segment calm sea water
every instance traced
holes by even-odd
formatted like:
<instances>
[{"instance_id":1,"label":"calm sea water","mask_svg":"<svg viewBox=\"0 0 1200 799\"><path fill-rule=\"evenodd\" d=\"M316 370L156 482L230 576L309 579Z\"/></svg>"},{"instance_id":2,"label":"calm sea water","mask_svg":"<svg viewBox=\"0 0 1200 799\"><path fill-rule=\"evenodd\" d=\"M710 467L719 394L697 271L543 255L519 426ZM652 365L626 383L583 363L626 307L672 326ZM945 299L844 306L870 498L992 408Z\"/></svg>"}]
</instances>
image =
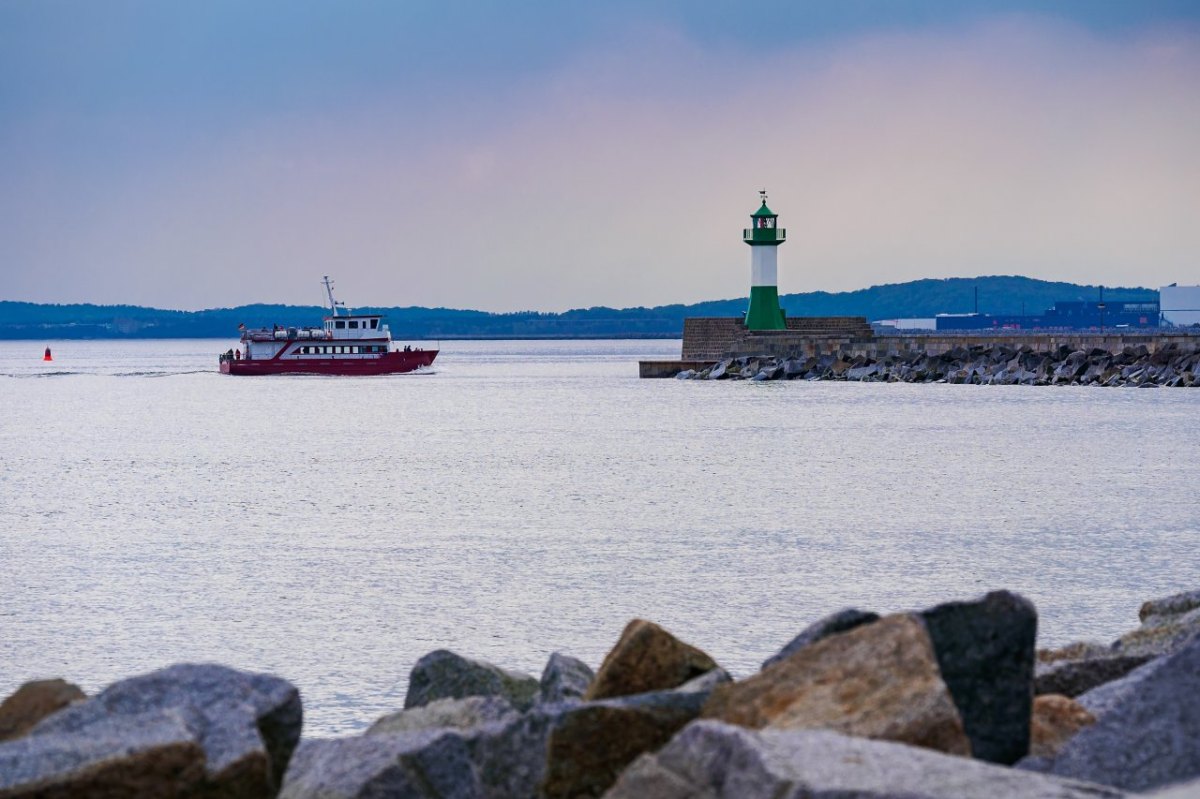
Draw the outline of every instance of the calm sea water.
<instances>
[{"instance_id":1,"label":"calm sea water","mask_svg":"<svg viewBox=\"0 0 1200 799\"><path fill-rule=\"evenodd\" d=\"M29 678L63 676L93 691L116 679L180 661L212 661L284 675L303 691L308 735L349 733L403 704L408 670L419 656L440 646L537 674L551 651L562 650L597 665L630 617L649 617L710 653L737 675L746 675L810 621L848 604L888 612L1004 587L1024 592L1039 605L1044 645L1084 638L1108 640L1134 625L1140 601L1200 584L1199 391L1066 388L639 381L636 359L677 355L678 341L446 343L434 374L354 379L307 377L233 378L216 374L216 355L229 341L54 342L55 362L40 362L42 342L0 342L0 697Z\"/></svg>"}]
</instances>

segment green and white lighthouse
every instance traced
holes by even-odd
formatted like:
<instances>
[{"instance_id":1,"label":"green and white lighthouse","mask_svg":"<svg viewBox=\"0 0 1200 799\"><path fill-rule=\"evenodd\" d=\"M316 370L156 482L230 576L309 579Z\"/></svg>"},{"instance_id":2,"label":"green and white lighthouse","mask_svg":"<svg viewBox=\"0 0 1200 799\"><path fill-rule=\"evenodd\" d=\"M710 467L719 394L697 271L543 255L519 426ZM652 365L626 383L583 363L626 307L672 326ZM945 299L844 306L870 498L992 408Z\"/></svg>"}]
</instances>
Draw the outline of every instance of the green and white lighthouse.
<instances>
[{"instance_id":1,"label":"green and white lighthouse","mask_svg":"<svg viewBox=\"0 0 1200 799\"><path fill-rule=\"evenodd\" d=\"M761 206L751 215L752 227L743 230L743 239L751 248L751 282L750 303L745 318L745 325L750 330L786 330L784 315L779 305L777 279L778 268L777 263L778 246L785 241L787 231L777 226L777 215L767 207L765 190L760 192Z\"/></svg>"}]
</instances>

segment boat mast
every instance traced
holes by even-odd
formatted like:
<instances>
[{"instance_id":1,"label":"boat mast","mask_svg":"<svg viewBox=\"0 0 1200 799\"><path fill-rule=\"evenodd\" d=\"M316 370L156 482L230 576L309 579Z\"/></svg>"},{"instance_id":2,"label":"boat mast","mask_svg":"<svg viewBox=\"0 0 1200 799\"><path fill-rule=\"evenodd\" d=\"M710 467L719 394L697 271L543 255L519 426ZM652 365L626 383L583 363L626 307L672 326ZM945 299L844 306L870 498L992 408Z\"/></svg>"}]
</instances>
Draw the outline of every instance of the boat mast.
<instances>
[{"instance_id":1,"label":"boat mast","mask_svg":"<svg viewBox=\"0 0 1200 799\"><path fill-rule=\"evenodd\" d=\"M323 285L325 286L331 310L331 315L335 317L338 316L338 306L344 306L344 302L339 302L335 301L332 291L332 283L327 275L323 277Z\"/></svg>"}]
</instances>

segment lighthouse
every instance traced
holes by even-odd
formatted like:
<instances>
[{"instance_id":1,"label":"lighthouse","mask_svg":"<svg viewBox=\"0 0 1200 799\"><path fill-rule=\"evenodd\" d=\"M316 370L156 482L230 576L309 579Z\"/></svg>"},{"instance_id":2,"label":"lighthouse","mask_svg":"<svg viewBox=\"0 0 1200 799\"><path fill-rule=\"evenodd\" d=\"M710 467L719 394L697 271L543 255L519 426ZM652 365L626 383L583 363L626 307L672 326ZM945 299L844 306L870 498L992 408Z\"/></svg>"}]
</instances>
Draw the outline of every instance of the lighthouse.
<instances>
[{"instance_id":1,"label":"lighthouse","mask_svg":"<svg viewBox=\"0 0 1200 799\"><path fill-rule=\"evenodd\" d=\"M786 326L783 313L779 305L777 279L778 268L777 263L778 246L785 241L787 231L777 226L777 215L769 209L766 203L766 190L760 191L761 205L751 216L751 227L743 230L743 239L751 248L751 280L750 303L745 318L745 324L748 330L785 330Z\"/></svg>"}]
</instances>

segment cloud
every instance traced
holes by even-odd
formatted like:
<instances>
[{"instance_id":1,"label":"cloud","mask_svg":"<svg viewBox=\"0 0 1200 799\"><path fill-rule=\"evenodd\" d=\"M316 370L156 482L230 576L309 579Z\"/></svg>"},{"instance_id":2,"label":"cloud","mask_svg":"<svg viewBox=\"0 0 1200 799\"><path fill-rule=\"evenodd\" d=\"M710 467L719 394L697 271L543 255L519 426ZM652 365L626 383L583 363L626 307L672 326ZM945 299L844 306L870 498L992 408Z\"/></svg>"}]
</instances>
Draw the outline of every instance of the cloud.
<instances>
[{"instance_id":1,"label":"cloud","mask_svg":"<svg viewBox=\"0 0 1200 799\"><path fill-rule=\"evenodd\" d=\"M868 32L760 49L741 39L712 41L669 22L643 22L601 39L577 42L569 56L504 78L457 75L433 86L387 83L299 107L273 107L194 133L161 124L151 111L99 120L93 135L113 158L53 157L54 120L30 116L21 121L27 154L0 200L5 215L0 259L17 296L35 299L135 301L185 308L262 301L317 302L320 274L334 274L351 303L448 305L499 310L650 304L744 295L749 261L739 232L764 186L790 235L780 257L783 291L839 290L918 277L1006 273L1091 282L1157 284L1189 279L1200 244L1200 154L1200 36L1193 27L1162 27L1108 34L1045 16L1005 16L934 28Z\"/></svg>"}]
</instances>

